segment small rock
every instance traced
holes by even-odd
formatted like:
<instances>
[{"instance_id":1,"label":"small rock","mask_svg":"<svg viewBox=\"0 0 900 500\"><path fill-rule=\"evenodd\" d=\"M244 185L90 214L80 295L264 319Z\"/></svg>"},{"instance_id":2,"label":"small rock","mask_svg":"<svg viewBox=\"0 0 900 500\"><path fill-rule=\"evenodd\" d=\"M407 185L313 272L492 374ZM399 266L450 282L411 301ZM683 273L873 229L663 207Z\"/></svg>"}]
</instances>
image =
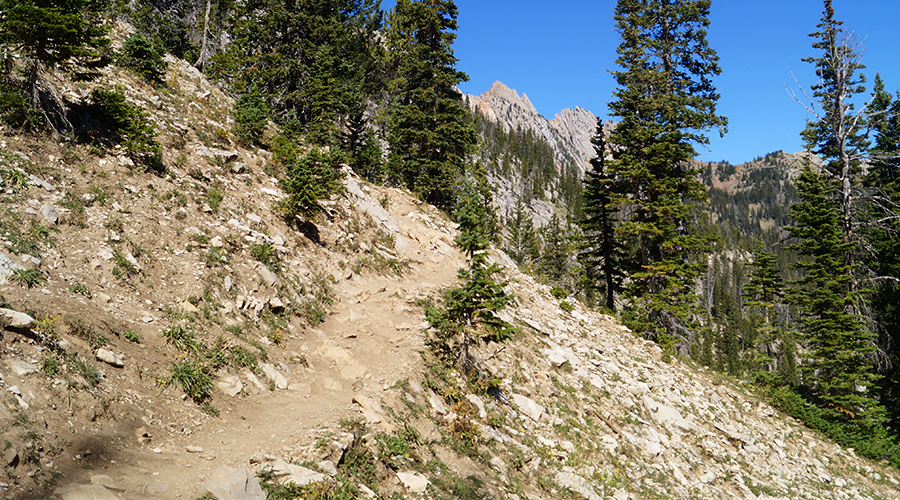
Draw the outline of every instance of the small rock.
<instances>
[{"instance_id":1,"label":"small rock","mask_svg":"<svg viewBox=\"0 0 900 500\"><path fill-rule=\"evenodd\" d=\"M212 495L219 500L265 500L266 496L257 479L244 468L232 468L225 466L220 466L207 481L201 484L193 498L202 497L206 495Z\"/></svg>"},{"instance_id":2,"label":"small rock","mask_svg":"<svg viewBox=\"0 0 900 500\"><path fill-rule=\"evenodd\" d=\"M337 476L338 472L337 468L331 460L325 460L318 463L318 468L327 474L332 477Z\"/></svg>"},{"instance_id":3,"label":"small rock","mask_svg":"<svg viewBox=\"0 0 900 500\"><path fill-rule=\"evenodd\" d=\"M261 368L266 377L271 381L274 382L276 389L287 389L289 385L288 381L285 376L280 373L270 364L262 364Z\"/></svg>"},{"instance_id":4,"label":"small rock","mask_svg":"<svg viewBox=\"0 0 900 500\"><path fill-rule=\"evenodd\" d=\"M49 223L55 225L58 221L58 211L51 205L45 204L40 207L41 213L44 219Z\"/></svg>"},{"instance_id":5,"label":"small rock","mask_svg":"<svg viewBox=\"0 0 900 500\"><path fill-rule=\"evenodd\" d=\"M426 477L417 472L409 471L411 472L398 472L397 477L401 482L410 492L420 494L425 492L430 482Z\"/></svg>"},{"instance_id":6,"label":"small rock","mask_svg":"<svg viewBox=\"0 0 900 500\"><path fill-rule=\"evenodd\" d=\"M0 326L15 328L29 328L33 323L34 319L27 314L4 308L0 308Z\"/></svg>"},{"instance_id":7,"label":"small rock","mask_svg":"<svg viewBox=\"0 0 900 500\"><path fill-rule=\"evenodd\" d=\"M15 468L18 464L19 458L16 448L7 448L3 453L3 459L5 464L9 467Z\"/></svg>"},{"instance_id":8,"label":"small rock","mask_svg":"<svg viewBox=\"0 0 900 500\"><path fill-rule=\"evenodd\" d=\"M97 359L111 365L115 367L123 367L124 363L121 357L113 352L106 349L101 348L97 350L96 355Z\"/></svg>"},{"instance_id":9,"label":"small rock","mask_svg":"<svg viewBox=\"0 0 900 500\"><path fill-rule=\"evenodd\" d=\"M163 494L169 491L171 485L167 482L158 480L154 480L146 484L143 489L144 494L158 497Z\"/></svg>"},{"instance_id":10,"label":"small rock","mask_svg":"<svg viewBox=\"0 0 900 500\"><path fill-rule=\"evenodd\" d=\"M203 453L204 449L202 447L194 445L189 445L185 447L185 450L189 453L195 453L200 454L198 453Z\"/></svg>"}]
</instances>

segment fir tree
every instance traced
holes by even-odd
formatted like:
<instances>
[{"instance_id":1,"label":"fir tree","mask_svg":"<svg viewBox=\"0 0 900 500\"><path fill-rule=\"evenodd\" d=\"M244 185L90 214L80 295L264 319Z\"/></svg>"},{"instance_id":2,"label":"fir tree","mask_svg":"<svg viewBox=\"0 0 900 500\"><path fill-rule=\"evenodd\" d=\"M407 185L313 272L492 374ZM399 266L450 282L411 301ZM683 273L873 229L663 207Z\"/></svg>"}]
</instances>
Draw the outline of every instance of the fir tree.
<instances>
[{"instance_id":1,"label":"fir tree","mask_svg":"<svg viewBox=\"0 0 900 500\"><path fill-rule=\"evenodd\" d=\"M456 87L460 83L468 80L467 74L455 69L456 61L452 48L457 28L457 8L451 0L399 0L388 16L385 35L395 77L390 84L393 102L390 107L387 140L391 150L388 159L389 181L418 193L425 200L446 210L454 205L456 188L466 170L467 159L474 150L477 140L472 117Z\"/></svg>"},{"instance_id":2,"label":"fir tree","mask_svg":"<svg viewBox=\"0 0 900 500\"><path fill-rule=\"evenodd\" d=\"M429 340L430 347L445 363L455 366L472 382L485 377L484 368L471 350L477 340L484 337L497 341L507 339L513 331L511 327L495 315L509 304L511 298L504 290L505 283L496 281L494 277L502 269L498 264L489 262L487 253L491 240L488 228L490 221L486 199L474 180L468 179L461 186L453 216L460 226L454 242L467 256L468 268L458 270L458 276L462 283L460 287L446 290L444 294L443 307L426 306L426 316L436 335Z\"/></svg>"},{"instance_id":3,"label":"fir tree","mask_svg":"<svg viewBox=\"0 0 900 500\"><path fill-rule=\"evenodd\" d=\"M760 314L762 323L758 327L760 335L756 345L748 346L756 350L755 357L750 363L756 369L771 369L771 362L777 358L776 344L779 339L779 330L776 323L776 308L781 302L783 295L783 283L777 265L777 259L776 255L763 249L762 242L758 242L753 254L753 258L750 264L750 272L749 279L743 288L746 306L755 310Z\"/></svg>"},{"instance_id":4,"label":"fir tree","mask_svg":"<svg viewBox=\"0 0 900 500\"><path fill-rule=\"evenodd\" d=\"M526 210L523 201L518 199L512 216L507 219L506 228L506 237L504 241L504 249L512 260L529 271L533 270L535 264L540 256L539 240L534 227L533 217Z\"/></svg>"},{"instance_id":5,"label":"fir tree","mask_svg":"<svg viewBox=\"0 0 900 500\"><path fill-rule=\"evenodd\" d=\"M373 93L377 46L376 33L381 24L381 12L374 0L251 0L239 4L234 13L233 41L211 60L210 72L236 92L245 93L255 84L266 98L274 120L289 130L306 134L319 144L339 144L345 121L358 110Z\"/></svg>"},{"instance_id":6,"label":"fir tree","mask_svg":"<svg viewBox=\"0 0 900 500\"><path fill-rule=\"evenodd\" d=\"M28 61L26 92L32 106L43 115L46 125L55 132L72 130L63 103L57 100L50 101L53 91L41 92L40 87L41 82L48 84L41 76L43 68L58 65L76 65L80 67L83 75L90 75L90 72L108 64L109 60L104 50L110 43L107 37L108 27L101 21L102 3L92 0L0 0L0 45L9 46L25 55Z\"/></svg>"},{"instance_id":7,"label":"fir tree","mask_svg":"<svg viewBox=\"0 0 900 500\"><path fill-rule=\"evenodd\" d=\"M583 233L583 243L579 251L579 257L584 265L590 289L598 289L603 297L603 304L610 311L615 311L615 299L621 288L625 273L623 268L624 252L615 234L615 228L617 212L612 205L612 191L617 188L614 177L610 174L607 162L607 152L602 121L598 119L597 130L592 142L596 156L591 161L592 170L587 171L583 183L583 218L580 223Z\"/></svg>"},{"instance_id":8,"label":"fir tree","mask_svg":"<svg viewBox=\"0 0 900 500\"><path fill-rule=\"evenodd\" d=\"M854 243L844 242L842 213L835 200L840 194L840 187L830 175L814 171L808 164L796 181L802 201L791 206L791 216L795 225L785 228L796 242L790 247L806 259L795 264L795 268L802 271L802 276L791 288L788 299L799 308L799 322L807 350L803 367L803 380L823 407L832 410L834 418L874 424L880 422L883 410L874 396L874 384L880 377L874 373L870 355L876 350L874 335L866 329L858 314L858 302L862 299L860 290L854 289L853 276L854 270L845 257Z\"/></svg>"},{"instance_id":9,"label":"fir tree","mask_svg":"<svg viewBox=\"0 0 900 500\"><path fill-rule=\"evenodd\" d=\"M851 33L843 32L842 22L834 19L834 11L831 0L824 0L824 10L816 32L809 34L814 40L812 46L820 51L819 56L802 59L815 66L818 82L812 86L812 97L819 105L819 110L811 109L815 117L808 125L801 135L809 145L809 150L814 153L824 162L823 173L834 179L839 190L835 199L839 207L842 238L843 243L855 242L858 238L856 211L857 207L856 199L861 173L861 159L868 155L868 143L865 130L866 106L857 113L854 109L853 97L864 92L865 76L858 72L866 67L861 63L863 51L857 38ZM856 246L846 245L844 257L848 266L853 268ZM851 290L855 285L855 278L851 282Z\"/></svg>"},{"instance_id":10,"label":"fir tree","mask_svg":"<svg viewBox=\"0 0 900 500\"><path fill-rule=\"evenodd\" d=\"M609 173L623 189L614 191L611 204L619 210L623 221L616 227L616 235L628 248L629 283L626 295L628 302L624 317L633 329L669 347L694 335L697 300L694 291L694 283L703 267L698 255L704 251L704 239L690 233L693 208L706 201L706 191L690 161L695 155L694 144L707 145L706 131L714 127L724 129L727 120L716 114L717 92L710 79L720 73L717 56L706 40L710 1L618 0L614 18L622 39L618 48L617 70L612 72L618 86L609 105L610 114L618 120L609 138L611 157Z\"/></svg>"}]
</instances>

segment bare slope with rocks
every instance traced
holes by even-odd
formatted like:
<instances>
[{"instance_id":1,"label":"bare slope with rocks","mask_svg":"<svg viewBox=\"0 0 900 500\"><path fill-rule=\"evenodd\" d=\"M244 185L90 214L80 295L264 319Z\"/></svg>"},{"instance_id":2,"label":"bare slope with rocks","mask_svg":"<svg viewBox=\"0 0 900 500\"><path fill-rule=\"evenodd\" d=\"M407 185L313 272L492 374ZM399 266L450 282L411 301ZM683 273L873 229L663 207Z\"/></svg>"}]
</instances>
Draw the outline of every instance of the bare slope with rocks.
<instances>
[{"instance_id":1,"label":"bare slope with rocks","mask_svg":"<svg viewBox=\"0 0 900 500\"><path fill-rule=\"evenodd\" d=\"M121 85L129 100L146 110L160 133L168 175L140 174L124 155L4 131L0 151L3 239L0 255L2 310L0 437L4 470L0 488L3 498L121 499L266 498L260 482L275 495L297 493L309 498L653 498L900 498L898 474L829 443L773 409L737 383L677 361L665 362L656 346L633 336L612 318L579 307L565 311L544 286L518 271L501 252L491 254L503 265L515 302L503 315L522 331L508 343L480 345L477 351L501 384L494 395L467 394L452 375L422 356L428 334L420 302L439 299L441 290L456 283L456 269L466 264L452 243L456 226L403 191L369 185L348 173L343 194L325 203L327 212L302 232L272 212L272 203L282 198L268 152L235 148L228 139L230 100L183 61L171 60L162 90L110 69L98 83L57 82L72 102L85 97L93 85Z\"/></svg>"}]
</instances>

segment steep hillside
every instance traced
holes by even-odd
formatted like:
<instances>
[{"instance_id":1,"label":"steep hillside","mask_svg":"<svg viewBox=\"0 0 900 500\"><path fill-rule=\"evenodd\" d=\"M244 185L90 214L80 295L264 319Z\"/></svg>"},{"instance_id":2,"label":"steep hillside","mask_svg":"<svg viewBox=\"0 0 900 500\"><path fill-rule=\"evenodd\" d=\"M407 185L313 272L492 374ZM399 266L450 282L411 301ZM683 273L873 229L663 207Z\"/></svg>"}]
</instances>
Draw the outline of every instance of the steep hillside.
<instances>
[{"instance_id":1,"label":"steep hillside","mask_svg":"<svg viewBox=\"0 0 900 500\"><path fill-rule=\"evenodd\" d=\"M428 360L422 300L439 300L441 290L455 284L464 259L452 244L456 226L403 191L365 184L348 170L342 194L325 203L327 212L307 224L288 224L271 207L283 196L269 151L235 148L229 136L231 101L184 61L170 59L164 86L158 88L110 68L97 83L57 81L71 103L80 103L95 85L120 85L130 102L144 108L160 135L166 174L141 173L121 151L3 131L0 152L3 247L0 251L2 323L0 434L5 472L0 484L3 498L122 499L263 499L262 482L273 498L495 498L499 499L604 498L898 498L898 474L821 439L731 381L677 361L664 361L656 345L636 338L612 318L576 306L563 309L544 286L520 273L500 251L491 254L504 268L515 303L503 314L521 330L511 341L478 345L476 351L501 385L493 394L468 394L454 375Z\"/></svg>"}]
</instances>

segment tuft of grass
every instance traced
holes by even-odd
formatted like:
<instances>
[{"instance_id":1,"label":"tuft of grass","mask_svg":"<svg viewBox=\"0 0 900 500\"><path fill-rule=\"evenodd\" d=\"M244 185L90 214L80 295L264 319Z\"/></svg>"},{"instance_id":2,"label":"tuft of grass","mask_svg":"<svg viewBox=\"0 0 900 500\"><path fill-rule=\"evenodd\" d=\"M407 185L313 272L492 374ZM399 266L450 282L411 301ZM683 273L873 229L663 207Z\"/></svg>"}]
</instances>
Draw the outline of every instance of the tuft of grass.
<instances>
[{"instance_id":1,"label":"tuft of grass","mask_svg":"<svg viewBox=\"0 0 900 500\"><path fill-rule=\"evenodd\" d=\"M128 330L130 331L126 331L123 335L125 339L131 342L135 343L139 343L141 340L139 336L136 332L132 331Z\"/></svg>"},{"instance_id":2,"label":"tuft of grass","mask_svg":"<svg viewBox=\"0 0 900 500\"><path fill-rule=\"evenodd\" d=\"M203 403L210 399L212 393L213 383L212 378L207 367L195 361L185 359L172 363L170 376L165 382L165 386L174 386L179 387L190 397L197 403Z\"/></svg>"},{"instance_id":3,"label":"tuft of grass","mask_svg":"<svg viewBox=\"0 0 900 500\"><path fill-rule=\"evenodd\" d=\"M113 258L115 265L111 273L117 278L122 279L128 279L140 273L140 269L131 262L121 253L117 249L113 253Z\"/></svg>"},{"instance_id":4,"label":"tuft of grass","mask_svg":"<svg viewBox=\"0 0 900 500\"><path fill-rule=\"evenodd\" d=\"M41 286L45 283L45 279L39 270L35 269L16 269L10 274L9 279L12 282L27 288L31 288L37 286Z\"/></svg>"},{"instance_id":5,"label":"tuft of grass","mask_svg":"<svg viewBox=\"0 0 900 500\"><path fill-rule=\"evenodd\" d=\"M176 325L171 328L164 330L161 334L166 340L169 343L175 346L178 350L191 353L198 353L201 348L201 342L195 337L191 331L181 326Z\"/></svg>"},{"instance_id":6,"label":"tuft of grass","mask_svg":"<svg viewBox=\"0 0 900 500\"><path fill-rule=\"evenodd\" d=\"M265 241L264 242L250 245L249 250L254 259L265 265L277 273L280 269L280 258L272 243Z\"/></svg>"}]
</instances>

